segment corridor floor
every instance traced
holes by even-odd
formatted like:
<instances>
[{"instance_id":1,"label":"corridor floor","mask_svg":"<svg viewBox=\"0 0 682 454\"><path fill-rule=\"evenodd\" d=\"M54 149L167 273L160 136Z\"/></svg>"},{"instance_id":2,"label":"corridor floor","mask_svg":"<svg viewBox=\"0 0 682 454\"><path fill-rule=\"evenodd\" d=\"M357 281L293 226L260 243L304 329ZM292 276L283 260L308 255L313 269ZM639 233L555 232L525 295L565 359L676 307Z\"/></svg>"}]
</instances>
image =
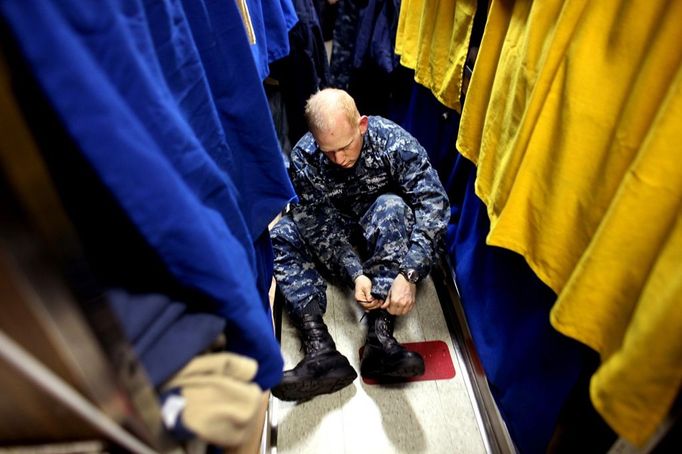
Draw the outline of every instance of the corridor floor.
<instances>
[{"instance_id":1,"label":"corridor floor","mask_svg":"<svg viewBox=\"0 0 682 454\"><path fill-rule=\"evenodd\" d=\"M486 452L474 409L462 372L462 365L455 352L450 333L432 281L430 277L419 283L416 308L408 315L397 320L395 336L401 343L411 342L438 341L445 342L456 373L452 378L385 385L367 384L359 377L349 386L334 394L319 396L306 402L284 402L272 397L270 415L273 437L272 453L378 454L387 453L458 453L473 454ZM354 302L352 292L330 285L327 291L328 307L325 320L340 352L347 356L352 366L359 372L359 350L364 344L367 322L361 319L363 310ZM303 355L296 331L284 314L282 324L282 347L286 369L293 368Z\"/></svg>"}]
</instances>

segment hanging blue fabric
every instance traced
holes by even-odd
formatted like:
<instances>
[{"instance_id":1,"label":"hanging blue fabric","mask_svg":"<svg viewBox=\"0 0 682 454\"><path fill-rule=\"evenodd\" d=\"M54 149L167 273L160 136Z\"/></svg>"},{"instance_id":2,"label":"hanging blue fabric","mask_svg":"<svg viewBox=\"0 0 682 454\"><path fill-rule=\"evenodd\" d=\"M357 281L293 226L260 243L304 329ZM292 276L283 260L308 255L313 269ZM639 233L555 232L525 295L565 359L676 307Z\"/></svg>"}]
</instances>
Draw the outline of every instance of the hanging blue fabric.
<instances>
[{"instance_id":1,"label":"hanging blue fabric","mask_svg":"<svg viewBox=\"0 0 682 454\"><path fill-rule=\"evenodd\" d=\"M400 8L400 0L368 0L366 6L359 11L359 20L353 60L354 68L361 68L370 63L388 74L392 73L399 63L399 58L394 51Z\"/></svg>"},{"instance_id":2,"label":"hanging blue fabric","mask_svg":"<svg viewBox=\"0 0 682 454\"><path fill-rule=\"evenodd\" d=\"M271 63L288 55L290 51L288 34L299 20L294 5L293 0L262 0L262 6L264 23L266 32L268 63Z\"/></svg>"},{"instance_id":3,"label":"hanging blue fabric","mask_svg":"<svg viewBox=\"0 0 682 454\"><path fill-rule=\"evenodd\" d=\"M264 80L269 74L269 64L289 54L290 50L289 46L288 33L298 21L292 0L245 0L247 5L256 42L251 45L251 51L261 79ZM210 3L218 7L220 2L209 0L205 3ZM213 19L220 20L220 17L212 16ZM186 6L190 3L185 1Z\"/></svg>"},{"instance_id":4,"label":"hanging blue fabric","mask_svg":"<svg viewBox=\"0 0 682 454\"><path fill-rule=\"evenodd\" d=\"M213 7L223 15L204 35L206 42L195 41L197 22L189 21L179 1L99 1L95 3L72 0L5 0L0 3L0 10L53 107L85 156L137 228L181 284L205 293L219 304L215 312L225 318L231 350L254 357L260 363L256 381L264 388L270 388L280 380L283 363L255 278L259 265L253 244L276 214L295 196L286 175L259 76L252 61L241 18L234 2L204 2L205 16L213 19ZM217 71L230 70L218 78Z\"/></svg>"},{"instance_id":5,"label":"hanging blue fabric","mask_svg":"<svg viewBox=\"0 0 682 454\"><path fill-rule=\"evenodd\" d=\"M245 49L233 46L230 40L225 39L228 30L232 30L232 35L238 35L241 23L234 19L234 7L221 0L183 0L184 7L209 85L213 102L204 101L190 110L195 116L205 105L217 110L216 116L226 135L227 142L231 148L240 151L231 156L232 163L224 162L223 170L229 173L241 193L239 202L254 243L258 274L257 286L266 312L270 313L268 292L272 277L272 254L267 227L269 223L282 208L282 194L293 194L288 178L281 164L281 154L275 155L271 151L279 148L269 108L262 103L266 98L263 86L257 78L244 78L244 66L254 68ZM291 0L270 4L265 13L269 59L282 53L289 53L287 30L298 21ZM205 121L215 117L207 114L198 116Z\"/></svg>"},{"instance_id":6,"label":"hanging blue fabric","mask_svg":"<svg viewBox=\"0 0 682 454\"><path fill-rule=\"evenodd\" d=\"M182 0L200 57L200 62L210 89L210 105L216 110L219 122L225 132L228 147L234 151L229 162L224 162L223 169L228 172L241 194L240 206L251 235L254 240L261 235L268 225L281 210L283 205L295 196L284 167L264 88L258 77L253 77L256 72L255 66L249 56L249 49L235 44L234 36L243 36L243 26L233 2L218 0Z\"/></svg>"}]
</instances>

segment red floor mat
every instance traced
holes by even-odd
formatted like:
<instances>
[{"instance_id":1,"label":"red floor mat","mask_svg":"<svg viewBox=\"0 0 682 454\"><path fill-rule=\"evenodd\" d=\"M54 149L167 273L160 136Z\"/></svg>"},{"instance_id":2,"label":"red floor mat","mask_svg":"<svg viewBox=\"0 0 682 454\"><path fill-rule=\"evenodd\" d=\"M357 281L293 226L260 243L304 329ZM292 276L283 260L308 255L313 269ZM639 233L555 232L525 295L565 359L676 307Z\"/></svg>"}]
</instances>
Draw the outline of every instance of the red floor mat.
<instances>
[{"instance_id":1,"label":"red floor mat","mask_svg":"<svg viewBox=\"0 0 682 454\"><path fill-rule=\"evenodd\" d=\"M436 341L428 341L402 344L407 350L416 352L422 355L425 363L425 373L420 376L400 381L405 382L432 380L441 380L453 378L455 375L455 369L446 343L437 339ZM379 380L369 379L362 378L366 384L380 384ZM361 347L359 353L361 359L364 347ZM396 383L396 381L391 381L391 383Z\"/></svg>"}]
</instances>

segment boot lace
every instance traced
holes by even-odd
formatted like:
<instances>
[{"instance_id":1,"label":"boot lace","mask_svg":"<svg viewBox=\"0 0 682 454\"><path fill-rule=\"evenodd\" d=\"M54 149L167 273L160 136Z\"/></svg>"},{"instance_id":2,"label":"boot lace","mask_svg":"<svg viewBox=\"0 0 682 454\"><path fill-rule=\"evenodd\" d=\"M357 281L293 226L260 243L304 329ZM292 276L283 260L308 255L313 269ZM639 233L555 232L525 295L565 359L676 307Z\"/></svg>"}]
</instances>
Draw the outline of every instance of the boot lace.
<instances>
[{"instance_id":1,"label":"boot lace","mask_svg":"<svg viewBox=\"0 0 682 454\"><path fill-rule=\"evenodd\" d=\"M385 351L391 353L403 349L398 342L393 336L393 321L389 317L382 314L375 322L375 333L379 341L383 346Z\"/></svg>"},{"instance_id":2,"label":"boot lace","mask_svg":"<svg viewBox=\"0 0 682 454\"><path fill-rule=\"evenodd\" d=\"M301 331L302 344L301 349L305 349L306 355L326 350L335 349L335 345L331 337L328 332L327 327L322 323L308 322L303 324Z\"/></svg>"}]
</instances>

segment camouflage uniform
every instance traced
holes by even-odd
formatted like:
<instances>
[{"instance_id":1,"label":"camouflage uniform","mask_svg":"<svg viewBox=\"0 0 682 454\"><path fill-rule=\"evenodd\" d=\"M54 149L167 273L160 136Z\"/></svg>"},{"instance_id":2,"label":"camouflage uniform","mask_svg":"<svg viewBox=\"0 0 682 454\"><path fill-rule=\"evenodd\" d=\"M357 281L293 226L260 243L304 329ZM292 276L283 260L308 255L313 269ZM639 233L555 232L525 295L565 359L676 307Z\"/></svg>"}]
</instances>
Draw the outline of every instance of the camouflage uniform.
<instances>
[{"instance_id":1,"label":"camouflage uniform","mask_svg":"<svg viewBox=\"0 0 682 454\"><path fill-rule=\"evenodd\" d=\"M289 172L300 201L271 231L275 257L274 272L278 285L284 296L288 313L297 316L309 301L317 301L324 313L326 306L324 277L354 287L353 280L363 273L372 280L372 292L376 298L385 299L393 280L401 269L416 269L420 277L427 276L444 235L449 216L448 200L444 189L423 148L412 136L395 123L378 116L370 116L359 159L352 169L344 169L334 164L320 152L311 133L307 133L292 150Z\"/></svg>"}]
</instances>

